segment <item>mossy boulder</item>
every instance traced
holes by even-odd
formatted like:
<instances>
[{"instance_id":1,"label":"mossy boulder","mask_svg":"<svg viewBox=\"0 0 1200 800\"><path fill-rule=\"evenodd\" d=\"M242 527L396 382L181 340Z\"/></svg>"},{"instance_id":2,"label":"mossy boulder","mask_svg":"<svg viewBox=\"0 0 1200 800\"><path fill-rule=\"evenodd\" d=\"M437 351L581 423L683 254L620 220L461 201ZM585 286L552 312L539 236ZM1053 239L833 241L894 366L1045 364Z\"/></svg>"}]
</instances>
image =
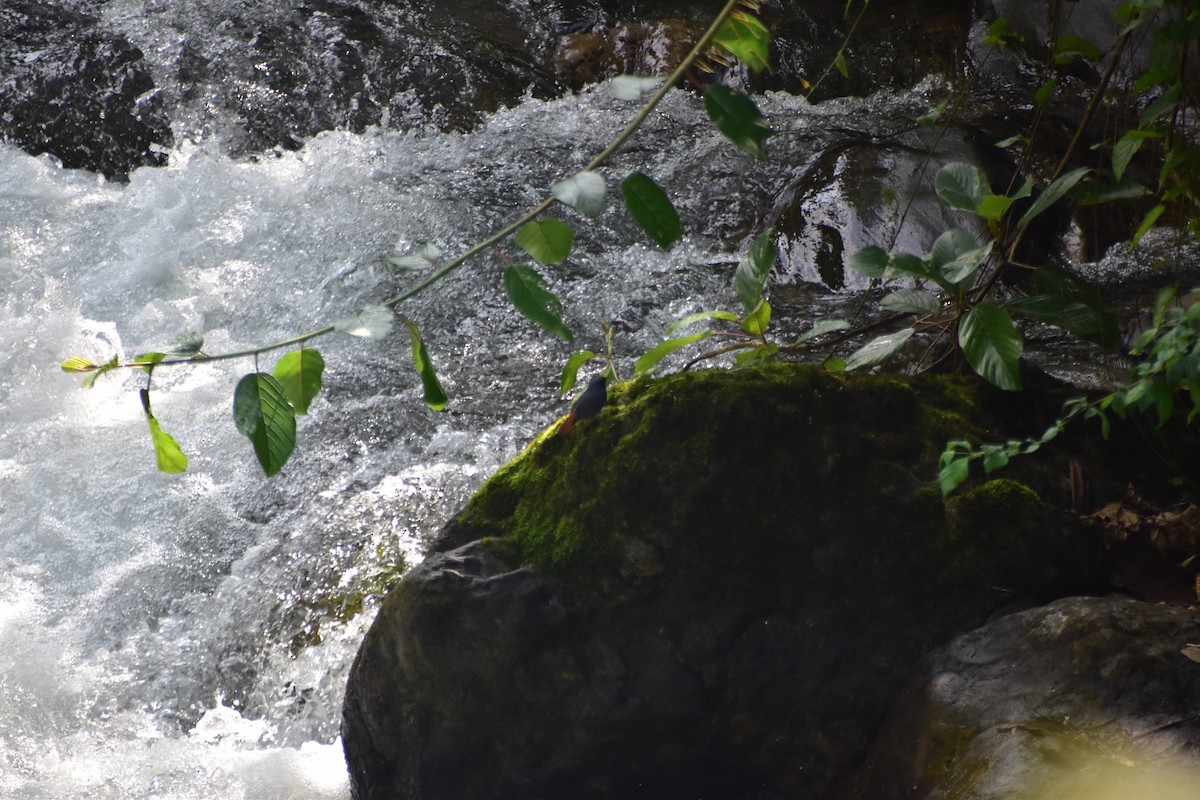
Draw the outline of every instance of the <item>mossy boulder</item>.
<instances>
[{"instance_id":1,"label":"mossy boulder","mask_svg":"<svg viewBox=\"0 0 1200 800\"><path fill-rule=\"evenodd\" d=\"M949 437L999 438L1041 427L1058 402L1001 394L964 379L836 376L811 367L780 365L742 371L682 374L613 391L604 413L561 434L554 427L491 480L444 531L434 553L388 596L358 655L347 691L343 731L355 798L388 798L761 798L814 796L861 759L894 696L922 655L1016 599L1042 600L1080 590L1095 580L1097 536L1071 516L1066 454L1049 454L1009 468L1003 478L973 485L947 505L936 483L937 458Z\"/></svg>"}]
</instances>

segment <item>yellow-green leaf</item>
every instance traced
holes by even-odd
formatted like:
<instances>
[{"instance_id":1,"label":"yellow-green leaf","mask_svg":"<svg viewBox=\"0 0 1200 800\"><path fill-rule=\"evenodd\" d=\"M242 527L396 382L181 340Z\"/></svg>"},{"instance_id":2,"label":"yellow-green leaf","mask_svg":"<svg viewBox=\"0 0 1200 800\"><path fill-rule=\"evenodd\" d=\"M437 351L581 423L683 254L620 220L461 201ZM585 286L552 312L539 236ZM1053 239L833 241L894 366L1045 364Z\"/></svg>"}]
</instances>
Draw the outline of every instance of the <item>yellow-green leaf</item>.
<instances>
[{"instance_id":1,"label":"yellow-green leaf","mask_svg":"<svg viewBox=\"0 0 1200 800\"><path fill-rule=\"evenodd\" d=\"M322 377L325 363L320 353L314 348L303 348L284 355L277 364L274 373L296 413L306 414L311 403L322 388Z\"/></svg>"},{"instance_id":2,"label":"yellow-green leaf","mask_svg":"<svg viewBox=\"0 0 1200 800\"><path fill-rule=\"evenodd\" d=\"M186 471L188 467L188 458L176 441L169 433L163 431L157 419L150 412L145 415L151 433L158 469L164 473L177 474Z\"/></svg>"}]
</instances>

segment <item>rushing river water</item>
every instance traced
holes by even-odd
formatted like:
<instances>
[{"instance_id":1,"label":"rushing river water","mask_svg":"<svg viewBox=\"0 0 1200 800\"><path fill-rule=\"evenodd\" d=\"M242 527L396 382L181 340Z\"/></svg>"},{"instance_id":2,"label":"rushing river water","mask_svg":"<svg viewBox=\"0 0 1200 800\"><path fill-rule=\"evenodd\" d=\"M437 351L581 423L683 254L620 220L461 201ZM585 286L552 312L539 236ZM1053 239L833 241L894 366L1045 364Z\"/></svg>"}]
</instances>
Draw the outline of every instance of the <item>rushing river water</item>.
<instances>
[{"instance_id":1,"label":"rushing river water","mask_svg":"<svg viewBox=\"0 0 1200 800\"><path fill-rule=\"evenodd\" d=\"M419 558L424 543L484 479L567 408L556 393L561 365L572 349L520 318L503 295L499 273L522 255L511 243L479 259L399 310L420 324L453 403L443 415L425 409L405 335L374 343L339 334L313 342L328 362L324 391L300 425L298 450L281 475L266 480L231 418L232 390L253 360L156 370L153 379L154 413L192 459L183 476L159 474L138 396L145 374L109 373L88 390L58 365L73 354L101 361L162 348L183 332L202 331L209 354L250 347L323 325L386 298L417 278L390 270L384 259L429 242L454 255L541 200L551 183L576 171L614 136L637 109L600 86L554 101L533 99L490 115L470 134L374 127L307 134L299 149L247 152L246 138L222 136L225 99L247 93L210 77L199 92L170 83L163 91L180 115L164 166L140 167L123 184L0 144L0 570L0 798L344 799L349 793L338 733L344 679L386 577ZM788 132L776 138L774 163L756 163L713 132L697 96L675 92L616 162L609 184L636 168L652 174L676 199L688 236L667 254L645 241L616 203L594 223L559 208L581 231L569 263L544 270L582 347L603 350L602 323L612 323L622 372L680 316L708 308L737 306L729 283L738 252L769 220L776 197L812 167L828 132L910 117L931 104L925 92L812 106L783 94L761 98L762 108ZM213 63L237 57L238 25L224 38L199 6L123 1L73 6L101 8L165 75L197 40ZM269 372L278 353L258 361Z\"/></svg>"}]
</instances>

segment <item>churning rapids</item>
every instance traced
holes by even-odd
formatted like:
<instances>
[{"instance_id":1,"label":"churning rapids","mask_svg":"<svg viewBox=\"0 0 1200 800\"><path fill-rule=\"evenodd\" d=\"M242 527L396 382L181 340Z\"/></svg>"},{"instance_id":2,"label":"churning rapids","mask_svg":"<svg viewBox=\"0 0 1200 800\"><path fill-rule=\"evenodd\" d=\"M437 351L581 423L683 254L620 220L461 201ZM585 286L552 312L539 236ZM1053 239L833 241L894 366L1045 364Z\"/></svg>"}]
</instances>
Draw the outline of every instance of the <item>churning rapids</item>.
<instances>
[{"instance_id":1,"label":"churning rapids","mask_svg":"<svg viewBox=\"0 0 1200 800\"><path fill-rule=\"evenodd\" d=\"M317 133L297 151L231 157L215 142L180 139L164 167L142 167L123 185L0 144L0 560L0 798L35 798L345 798L349 791L337 732L344 678L373 609L380 573L418 559L424 542L485 478L566 409L555 389L569 348L522 320L502 295L500 270L521 255L511 245L479 259L400 310L420 325L453 404L443 415L425 409L405 335L375 343L338 335L314 342L328 361L324 392L300 423L298 450L281 475L266 480L231 418L232 388L253 360L160 370L154 374L154 413L192 459L184 476L158 474L138 395L146 376L109 373L88 391L58 364L76 353L100 361L161 348L183 332L202 331L208 353L254 346L319 326L391 295L413 277L392 272L383 260L430 240L452 255L505 223L597 153L636 110L601 86L555 101L533 100L491 115L474 133L369 131ZM660 338L668 323L689 312L736 303L729 285L737 248L770 208L748 209L740 197L770 198L804 166L798 150L780 165L758 165L713 133L697 97L675 92L609 177L642 168L674 193L691 236L667 254L645 243L615 204L594 224L561 210L582 231L569 265L545 270L583 347L603 349L602 322L614 322L621 369ZM763 110L799 130L814 111L793 97L769 96ZM841 109L871 119L880 109L866 105ZM270 371L278 354L271 353L258 366Z\"/></svg>"}]
</instances>

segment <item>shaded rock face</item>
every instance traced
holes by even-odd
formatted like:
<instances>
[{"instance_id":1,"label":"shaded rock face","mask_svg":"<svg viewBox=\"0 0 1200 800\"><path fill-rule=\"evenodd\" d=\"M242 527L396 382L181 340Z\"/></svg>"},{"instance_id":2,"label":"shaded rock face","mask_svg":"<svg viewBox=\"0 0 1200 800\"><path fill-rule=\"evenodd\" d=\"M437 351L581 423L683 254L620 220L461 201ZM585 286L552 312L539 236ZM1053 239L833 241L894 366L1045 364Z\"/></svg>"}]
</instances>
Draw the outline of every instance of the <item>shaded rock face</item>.
<instances>
[{"instance_id":1,"label":"shaded rock face","mask_svg":"<svg viewBox=\"0 0 1200 800\"><path fill-rule=\"evenodd\" d=\"M895 711L849 797L858 800L1000 800L1005 797L1032 800L1072 797L1102 800L1137 797L1178 800L1195 797L1200 786L1200 662L1200 616L1189 609L1121 600L1073 598L1004 618L958 638L930 656Z\"/></svg>"},{"instance_id":2,"label":"shaded rock face","mask_svg":"<svg viewBox=\"0 0 1200 800\"><path fill-rule=\"evenodd\" d=\"M122 36L97 31L94 18L35 0L9 0L0 11L0 137L34 154L51 153L67 167L89 169L121 180L137 166L165 164L164 151L173 141L169 124L141 51Z\"/></svg>"},{"instance_id":3,"label":"shaded rock face","mask_svg":"<svg viewBox=\"0 0 1200 800\"><path fill-rule=\"evenodd\" d=\"M909 669L930 649L978 623L1013 596L1034 597L1086 584L1095 538L1059 519L1029 487L1012 479L992 481L965 493L947 511L932 478L948 429L972 430L971 399L956 382L840 379L812 369L779 367L750 373L682 375L625 394L596 419L540 443L495 477L443 534L440 551L406 577L385 602L356 660L347 690L343 735L356 798L767 798L814 796L860 760Z\"/></svg>"}]
</instances>

